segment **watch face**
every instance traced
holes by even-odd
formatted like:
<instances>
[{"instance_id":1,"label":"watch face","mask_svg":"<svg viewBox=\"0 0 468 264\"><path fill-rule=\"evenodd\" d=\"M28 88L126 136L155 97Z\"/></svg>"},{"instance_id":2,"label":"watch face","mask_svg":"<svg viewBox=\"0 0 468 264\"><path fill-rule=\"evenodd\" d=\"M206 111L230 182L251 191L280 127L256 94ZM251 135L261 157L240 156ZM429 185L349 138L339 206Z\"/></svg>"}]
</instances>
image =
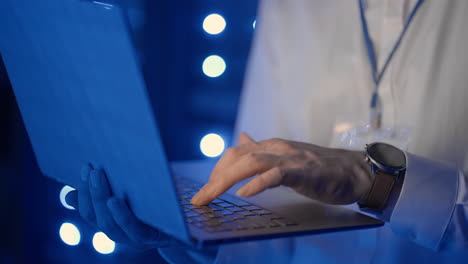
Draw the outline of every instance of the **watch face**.
<instances>
[{"instance_id":1,"label":"watch face","mask_svg":"<svg viewBox=\"0 0 468 264\"><path fill-rule=\"evenodd\" d=\"M391 168L397 170L404 169L406 166L406 159L405 155L403 151L391 145L384 143L373 143L368 146L367 150L368 156L378 163L386 167Z\"/></svg>"}]
</instances>

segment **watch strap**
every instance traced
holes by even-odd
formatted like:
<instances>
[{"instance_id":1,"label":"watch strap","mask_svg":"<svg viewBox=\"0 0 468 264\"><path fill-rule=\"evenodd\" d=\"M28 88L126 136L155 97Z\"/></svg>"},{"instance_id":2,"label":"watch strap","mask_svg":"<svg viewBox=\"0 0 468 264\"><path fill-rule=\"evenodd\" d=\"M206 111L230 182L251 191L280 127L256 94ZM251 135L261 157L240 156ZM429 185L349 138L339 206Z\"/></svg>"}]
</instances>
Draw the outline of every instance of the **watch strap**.
<instances>
[{"instance_id":1,"label":"watch strap","mask_svg":"<svg viewBox=\"0 0 468 264\"><path fill-rule=\"evenodd\" d=\"M384 208L394 186L397 178L393 175L387 174L377 169L374 174L374 180L370 191L362 202L358 203L361 210L365 210L380 211Z\"/></svg>"}]
</instances>

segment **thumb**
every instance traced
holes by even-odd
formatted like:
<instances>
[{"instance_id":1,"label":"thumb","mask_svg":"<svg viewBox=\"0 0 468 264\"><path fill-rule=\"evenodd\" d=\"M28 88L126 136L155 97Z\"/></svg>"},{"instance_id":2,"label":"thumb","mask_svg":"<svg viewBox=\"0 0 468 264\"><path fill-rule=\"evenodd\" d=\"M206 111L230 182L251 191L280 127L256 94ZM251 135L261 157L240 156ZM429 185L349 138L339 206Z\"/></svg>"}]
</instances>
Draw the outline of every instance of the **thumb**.
<instances>
[{"instance_id":1,"label":"thumb","mask_svg":"<svg viewBox=\"0 0 468 264\"><path fill-rule=\"evenodd\" d=\"M239 135L238 140L238 144L241 145L246 144L255 143L255 140L250 137L247 133L243 132Z\"/></svg>"}]
</instances>

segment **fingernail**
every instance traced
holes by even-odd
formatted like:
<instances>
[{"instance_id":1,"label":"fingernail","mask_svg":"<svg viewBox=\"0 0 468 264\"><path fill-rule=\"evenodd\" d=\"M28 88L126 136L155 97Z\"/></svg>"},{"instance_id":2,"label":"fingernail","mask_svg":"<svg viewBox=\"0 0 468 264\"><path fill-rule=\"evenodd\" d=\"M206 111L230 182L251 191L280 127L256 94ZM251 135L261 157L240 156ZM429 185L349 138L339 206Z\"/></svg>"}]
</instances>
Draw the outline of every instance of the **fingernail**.
<instances>
[{"instance_id":1,"label":"fingernail","mask_svg":"<svg viewBox=\"0 0 468 264\"><path fill-rule=\"evenodd\" d=\"M91 186L94 188L99 188L101 185L101 178L97 170L92 170L90 174L90 178Z\"/></svg>"},{"instance_id":2,"label":"fingernail","mask_svg":"<svg viewBox=\"0 0 468 264\"><path fill-rule=\"evenodd\" d=\"M198 202L199 200L199 194L197 193L193 198L192 196L191 203L193 204Z\"/></svg>"},{"instance_id":3,"label":"fingernail","mask_svg":"<svg viewBox=\"0 0 468 264\"><path fill-rule=\"evenodd\" d=\"M191 202L197 204L198 204L204 195L205 192L206 194L206 186L208 185L205 185L192 197Z\"/></svg>"}]
</instances>

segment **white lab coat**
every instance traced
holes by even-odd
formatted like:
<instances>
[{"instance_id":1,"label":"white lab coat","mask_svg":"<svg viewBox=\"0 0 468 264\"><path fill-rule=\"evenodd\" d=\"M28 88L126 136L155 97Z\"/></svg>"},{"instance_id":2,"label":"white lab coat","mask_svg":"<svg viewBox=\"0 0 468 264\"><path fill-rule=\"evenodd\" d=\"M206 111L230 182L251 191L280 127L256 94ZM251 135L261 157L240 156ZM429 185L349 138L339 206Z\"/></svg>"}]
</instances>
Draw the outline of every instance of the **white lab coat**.
<instances>
[{"instance_id":1,"label":"white lab coat","mask_svg":"<svg viewBox=\"0 0 468 264\"><path fill-rule=\"evenodd\" d=\"M383 78L379 90L383 100L383 126L405 126L412 131L407 156L407 170L401 193L390 220L384 227L373 229L221 246L216 257L217 263L468 263L468 194L467 189L468 165L468 62L468 0L426 0L418 12ZM334 146L334 129L344 121L353 124L366 122L369 116L369 104L373 83L362 32L357 0L318 1L304 0L264 0L260 7L255 38L239 112L236 135L245 130L258 140L276 137L328 146ZM371 36L375 44L380 68L417 0L374 0L369 2L366 11Z\"/></svg>"}]
</instances>

